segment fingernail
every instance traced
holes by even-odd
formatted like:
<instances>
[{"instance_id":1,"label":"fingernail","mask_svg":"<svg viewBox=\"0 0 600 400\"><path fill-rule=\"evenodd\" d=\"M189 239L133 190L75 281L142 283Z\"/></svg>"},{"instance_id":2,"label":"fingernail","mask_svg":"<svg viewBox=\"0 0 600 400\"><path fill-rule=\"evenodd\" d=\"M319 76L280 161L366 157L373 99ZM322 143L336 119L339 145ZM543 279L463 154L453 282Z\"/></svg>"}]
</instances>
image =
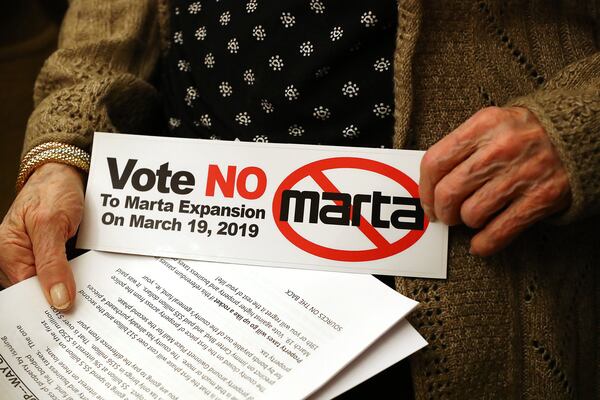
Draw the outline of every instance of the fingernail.
<instances>
[{"instance_id":1,"label":"fingernail","mask_svg":"<svg viewBox=\"0 0 600 400\"><path fill-rule=\"evenodd\" d=\"M64 283L58 283L53 286L50 290L50 295L53 306L57 309L62 310L67 309L70 305L70 300L69 296L68 291Z\"/></svg>"}]
</instances>

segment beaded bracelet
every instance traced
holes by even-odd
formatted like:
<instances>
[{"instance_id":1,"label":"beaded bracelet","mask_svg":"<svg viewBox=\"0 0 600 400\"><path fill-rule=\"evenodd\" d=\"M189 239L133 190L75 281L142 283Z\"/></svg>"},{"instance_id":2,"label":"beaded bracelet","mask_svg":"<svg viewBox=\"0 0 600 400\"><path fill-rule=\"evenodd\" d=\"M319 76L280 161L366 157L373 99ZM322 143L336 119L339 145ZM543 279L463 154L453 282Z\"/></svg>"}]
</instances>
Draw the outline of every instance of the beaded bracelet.
<instances>
[{"instance_id":1,"label":"beaded bracelet","mask_svg":"<svg viewBox=\"0 0 600 400\"><path fill-rule=\"evenodd\" d=\"M35 147L26 154L22 161L16 183L17 192L21 190L29 177L35 169L49 162L55 162L75 167L85 172L89 172L90 160L90 155L83 150L75 146L57 142L48 142Z\"/></svg>"}]
</instances>

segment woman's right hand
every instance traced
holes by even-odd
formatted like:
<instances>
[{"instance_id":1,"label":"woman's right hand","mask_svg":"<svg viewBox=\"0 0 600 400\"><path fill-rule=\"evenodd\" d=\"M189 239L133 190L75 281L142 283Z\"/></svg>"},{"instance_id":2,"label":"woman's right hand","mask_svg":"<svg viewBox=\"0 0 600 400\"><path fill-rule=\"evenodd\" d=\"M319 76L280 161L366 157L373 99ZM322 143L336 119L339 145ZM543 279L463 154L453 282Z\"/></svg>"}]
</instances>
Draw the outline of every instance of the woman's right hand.
<instances>
[{"instance_id":1,"label":"woman's right hand","mask_svg":"<svg viewBox=\"0 0 600 400\"><path fill-rule=\"evenodd\" d=\"M66 256L65 245L66 241L74 236L81 221L84 201L84 179L80 172L73 167L56 163L48 163L37 168L17 196L0 226L0 270L8 277L9 284L14 284L37 274L48 303L60 310L68 310L73 304L75 297L75 282Z\"/></svg>"}]
</instances>

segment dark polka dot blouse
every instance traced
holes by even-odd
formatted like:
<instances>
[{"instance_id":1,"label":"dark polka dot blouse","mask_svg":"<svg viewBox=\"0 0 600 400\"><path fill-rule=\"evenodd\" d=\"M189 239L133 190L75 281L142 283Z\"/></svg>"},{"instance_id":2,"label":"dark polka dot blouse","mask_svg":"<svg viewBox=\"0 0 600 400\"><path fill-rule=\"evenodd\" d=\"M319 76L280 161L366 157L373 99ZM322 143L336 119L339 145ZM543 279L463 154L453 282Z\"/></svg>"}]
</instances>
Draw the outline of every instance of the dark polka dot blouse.
<instances>
[{"instance_id":1,"label":"dark polka dot blouse","mask_svg":"<svg viewBox=\"0 0 600 400\"><path fill-rule=\"evenodd\" d=\"M169 127L176 136L233 140L380 147L391 147L393 127L392 57L394 49L397 14L395 0L360 1L308 0L271 1L261 0L171 0L171 45L162 70L162 90Z\"/></svg>"}]
</instances>

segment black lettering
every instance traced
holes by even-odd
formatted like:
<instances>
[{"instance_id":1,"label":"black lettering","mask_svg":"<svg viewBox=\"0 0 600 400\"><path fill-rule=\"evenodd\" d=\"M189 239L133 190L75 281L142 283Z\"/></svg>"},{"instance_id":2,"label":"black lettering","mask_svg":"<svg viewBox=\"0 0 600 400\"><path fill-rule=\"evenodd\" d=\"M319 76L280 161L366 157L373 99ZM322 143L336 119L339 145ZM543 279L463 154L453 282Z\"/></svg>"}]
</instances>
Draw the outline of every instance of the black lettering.
<instances>
[{"instance_id":1,"label":"black lettering","mask_svg":"<svg viewBox=\"0 0 600 400\"><path fill-rule=\"evenodd\" d=\"M295 200L294 215L293 221L303 223L306 205L309 200L309 223L316 223L320 220L323 224L332 225L345 225L360 226L362 208L363 204L372 203L371 218L372 227L388 229L392 226L397 229L412 230L424 230L424 212L420 204L420 198L393 196L384 195L376 190L372 195L362 194L357 194L352 197L349 193L331 192L323 192L321 197L325 201L333 201L335 204L324 204L321 208L319 193L314 191L283 190L280 208L280 221L288 221L290 217L291 198ZM411 206L396 209L392 212L389 221L382 218L382 205L391 204L398 206ZM244 215L244 207L240 210L232 209L230 214Z\"/></svg>"},{"instance_id":2,"label":"black lettering","mask_svg":"<svg viewBox=\"0 0 600 400\"><path fill-rule=\"evenodd\" d=\"M361 211L362 203L367 203L371 202L371 196L363 194L356 194L353 199L352 216L352 226L360 226L361 215Z\"/></svg>"},{"instance_id":3,"label":"black lettering","mask_svg":"<svg viewBox=\"0 0 600 400\"><path fill-rule=\"evenodd\" d=\"M326 224L337 225L350 225L350 218L351 196L346 193L323 192L322 196L323 200L331 200L336 202L340 202L343 204L325 205L321 208L319 215L321 221ZM335 214L339 214L339 216L330 216L329 213Z\"/></svg>"},{"instance_id":4,"label":"black lettering","mask_svg":"<svg viewBox=\"0 0 600 400\"><path fill-rule=\"evenodd\" d=\"M193 174L187 171L179 171L173 174L169 167L169 163L164 163L155 171L145 168L141 168L133 172L138 160L133 158L128 160L121 175L119 172L116 158L107 158L112 185L114 189L123 189L130 178L132 186L137 190L143 192L151 190L157 182L157 188L160 193L169 193L171 189L175 194L185 195L191 193L195 184L195 180Z\"/></svg>"},{"instance_id":5,"label":"black lettering","mask_svg":"<svg viewBox=\"0 0 600 400\"><path fill-rule=\"evenodd\" d=\"M153 171L147 168L140 168L133 174L132 179L132 185L136 190L144 192L151 190L154 186L156 181L156 177ZM146 183L142 185L142 177L146 175Z\"/></svg>"},{"instance_id":6,"label":"black lettering","mask_svg":"<svg viewBox=\"0 0 600 400\"><path fill-rule=\"evenodd\" d=\"M129 159L122 174L119 177L117 162L116 158L109 157L107 159L112 185L114 189L123 189L131 174L138 160L136 159Z\"/></svg>"},{"instance_id":7,"label":"black lettering","mask_svg":"<svg viewBox=\"0 0 600 400\"><path fill-rule=\"evenodd\" d=\"M171 188L175 194L185 195L190 193L194 190L192 188L195 184L195 180L194 176L190 172L184 171L180 171L173 174L171 181Z\"/></svg>"},{"instance_id":8,"label":"black lettering","mask_svg":"<svg viewBox=\"0 0 600 400\"><path fill-rule=\"evenodd\" d=\"M390 204L391 200L391 196L383 196L381 192L373 192L372 220L371 222L374 228L389 228L390 223L387 221L381 220L381 204Z\"/></svg>"},{"instance_id":9,"label":"black lettering","mask_svg":"<svg viewBox=\"0 0 600 400\"><path fill-rule=\"evenodd\" d=\"M167 182L168 178L172 175L172 171L168 168L169 163L164 163L166 164L162 164L156 172L156 176L158 179L158 183L157 188L160 193L169 193L169 189L167 186Z\"/></svg>"},{"instance_id":10,"label":"black lettering","mask_svg":"<svg viewBox=\"0 0 600 400\"><path fill-rule=\"evenodd\" d=\"M295 198L295 207L294 222L303 222L304 218L304 212L306 200L310 200L309 223L318 223L319 193L315 191L302 191L302 192L295 190L284 190L282 194L282 198L280 212L280 221L288 221L289 215L290 202L291 198Z\"/></svg>"},{"instance_id":11,"label":"black lettering","mask_svg":"<svg viewBox=\"0 0 600 400\"><path fill-rule=\"evenodd\" d=\"M395 197L393 199L393 204L398 205L407 205L414 206L414 209L399 209L394 211L391 215L391 224L397 229L418 230L422 230L424 226L424 212L419 198ZM400 218L414 218L413 222L400 221Z\"/></svg>"}]
</instances>

